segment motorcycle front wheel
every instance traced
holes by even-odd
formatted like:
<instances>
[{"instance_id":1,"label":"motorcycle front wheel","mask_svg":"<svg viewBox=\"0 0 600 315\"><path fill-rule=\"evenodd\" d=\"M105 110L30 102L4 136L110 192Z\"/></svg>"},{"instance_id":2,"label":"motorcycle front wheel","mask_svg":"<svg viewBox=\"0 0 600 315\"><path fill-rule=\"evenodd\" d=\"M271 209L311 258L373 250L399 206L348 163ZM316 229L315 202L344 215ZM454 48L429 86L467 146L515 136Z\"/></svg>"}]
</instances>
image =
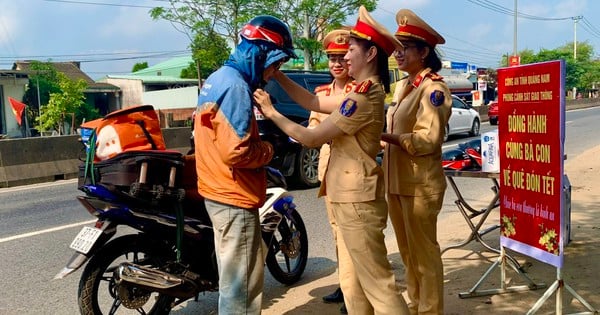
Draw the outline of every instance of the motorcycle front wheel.
<instances>
[{"instance_id":1,"label":"motorcycle front wheel","mask_svg":"<svg viewBox=\"0 0 600 315\"><path fill-rule=\"evenodd\" d=\"M273 236L269 245L268 253L266 259L266 263L269 271L276 280L283 284L290 285L296 283L301 277L306 267L308 256L308 241L306 229L303 221L300 215L297 211L293 211L292 214L293 221L284 216Z\"/></svg>"},{"instance_id":2,"label":"motorcycle front wheel","mask_svg":"<svg viewBox=\"0 0 600 315\"><path fill-rule=\"evenodd\" d=\"M81 314L90 315L113 314L144 314L161 315L169 313L174 298L135 287L124 287L116 284L113 273L121 263L128 262L149 267L158 267L163 265L168 259L169 252L159 246L155 242L151 242L139 235L126 235L115 239L108 243L95 254L86 265L80 280L78 295L78 301Z\"/></svg>"}]
</instances>

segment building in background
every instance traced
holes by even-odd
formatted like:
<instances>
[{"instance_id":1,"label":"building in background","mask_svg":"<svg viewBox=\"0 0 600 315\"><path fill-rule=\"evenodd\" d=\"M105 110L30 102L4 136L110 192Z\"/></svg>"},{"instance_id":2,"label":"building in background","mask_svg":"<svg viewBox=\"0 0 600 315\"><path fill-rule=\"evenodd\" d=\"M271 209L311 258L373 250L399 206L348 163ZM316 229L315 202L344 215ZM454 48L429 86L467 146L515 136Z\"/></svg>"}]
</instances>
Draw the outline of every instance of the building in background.
<instances>
[{"instance_id":1,"label":"building in background","mask_svg":"<svg viewBox=\"0 0 600 315\"><path fill-rule=\"evenodd\" d=\"M22 100L27 85L29 81L27 73L19 70L0 70L0 139L5 138L12 138L23 137L26 132L24 130L25 124L19 125L16 118L9 101L9 96L19 101Z\"/></svg>"},{"instance_id":2,"label":"building in background","mask_svg":"<svg viewBox=\"0 0 600 315\"><path fill-rule=\"evenodd\" d=\"M121 93L120 108L126 108L130 106L147 104L152 105L158 113L161 121L161 127L171 127L182 126L191 121L191 115L197 105L198 93L198 79L184 79L180 78L181 71L189 66L193 61L190 55L189 57L176 57L147 68L125 75L108 75L96 81L102 82L119 87Z\"/></svg>"},{"instance_id":3,"label":"building in background","mask_svg":"<svg viewBox=\"0 0 600 315\"><path fill-rule=\"evenodd\" d=\"M80 62L76 61L57 62L37 61L52 65L56 71L64 74L70 79L74 81L82 80L86 82L87 87L84 91L85 98L86 103L98 109L102 116L119 108L119 102L120 92L118 87L116 86L100 82L96 82L92 79L84 72L80 69ZM23 61L16 61L13 65L13 70L22 71L31 75L35 75L35 70L30 69L34 60L25 60ZM38 108L38 104L27 104L36 108Z\"/></svg>"}]
</instances>

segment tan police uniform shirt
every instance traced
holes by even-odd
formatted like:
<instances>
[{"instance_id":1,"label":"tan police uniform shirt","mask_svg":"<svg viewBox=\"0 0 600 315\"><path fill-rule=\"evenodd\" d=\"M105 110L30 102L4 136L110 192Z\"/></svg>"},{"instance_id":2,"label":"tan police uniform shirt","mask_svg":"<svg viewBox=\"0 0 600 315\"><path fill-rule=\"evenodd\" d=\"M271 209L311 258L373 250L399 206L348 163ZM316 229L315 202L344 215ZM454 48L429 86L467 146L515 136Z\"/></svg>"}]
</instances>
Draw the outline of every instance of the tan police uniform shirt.
<instances>
[{"instance_id":1,"label":"tan police uniform shirt","mask_svg":"<svg viewBox=\"0 0 600 315\"><path fill-rule=\"evenodd\" d=\"M444 192L447 184L441 162L442 147L443 137L448 120L451 114L452 104L451 94L443 79L428 68L420 73L411 85L406 77L397 83L394 101L396 105L388 108L387 117L387 133L400 135L400 145L387 144L385 149L384 162L385 178L387 193L409 196L419 196L435 194Z\"/></svg>"},{"instance_id":2,"label":"tan police uniform shirt","mask_svg":"<svg viewBox=\"0 0 600 315\"><path fill-rule=\"evenodd\" d=\"M357 84L355 90L346 96L338 110L332 112L329 118L344 134L334 139L331 144L330 157L324 180L321 185L319 196L326 195L331 202L362 202L375 200L384 197L383 174L381 167L375 161L376 156L380 149L380 138L384 123L384 104L385 94L384 89L377 76L373 76L362 82Z\"/></svg>"},{"instance_id":3,"label":"tan police uniform shirt","mask_svg":"<svg viewBox=\"0 0 600 315\"><path fill-rule=\"evenodd\" d=\"M330 147L328 143L322 145L319 155L318 168L318 177L319 181L323 181L324 176L330 154ZM330 115L325 113L315 112L314 111L310 114L308 126L310 128L314 128L326 119ZM336 95L334 90L335 80L332 83L320 86L315 89L315 95L320 96L325 96ZM350 81L346 84L340 94L340 101L343 100L343 97L352 91L356 85L354 81L350 79L347 80Z\"/></svg>"}]
</instances>

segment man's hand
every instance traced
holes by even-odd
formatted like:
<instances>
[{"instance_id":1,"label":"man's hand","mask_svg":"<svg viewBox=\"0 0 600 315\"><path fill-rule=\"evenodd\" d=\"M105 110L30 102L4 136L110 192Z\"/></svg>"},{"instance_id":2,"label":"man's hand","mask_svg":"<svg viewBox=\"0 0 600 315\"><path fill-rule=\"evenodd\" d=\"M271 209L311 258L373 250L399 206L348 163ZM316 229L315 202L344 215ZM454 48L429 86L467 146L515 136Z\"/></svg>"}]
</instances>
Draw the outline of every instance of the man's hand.
<instances>
[{"instance_id":1,"label":"man's hand","mask_svg":"<svg viewBox=\"0 0 600 315\"><path fill-rule=\"evenodd\" d=\"M253 94L255 100L257 104L259 109L260 109L264 116L270 119L276 112L276 110L273 105L271 101L270 95L265 91L261 89L257 89Z\"/></svg>"}]
</instances>

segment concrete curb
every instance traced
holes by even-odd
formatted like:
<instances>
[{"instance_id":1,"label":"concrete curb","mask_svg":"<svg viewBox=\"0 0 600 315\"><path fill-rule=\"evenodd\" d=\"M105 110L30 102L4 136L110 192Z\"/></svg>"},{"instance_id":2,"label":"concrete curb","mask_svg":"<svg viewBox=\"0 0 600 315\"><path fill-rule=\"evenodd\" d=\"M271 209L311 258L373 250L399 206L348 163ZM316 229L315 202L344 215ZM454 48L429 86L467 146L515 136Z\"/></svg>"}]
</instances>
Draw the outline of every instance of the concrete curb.
<instances>
[{"instance_id":1,"label":"concrete curb","mask_svg":"<svg viewBox=\"0 0 600 315\"><path fill-rule=\"evenodd\" d=\"M83 148L78 135L70 135L66 136L38 137L0 140L0 188L47 182L64 179L77 178L81 161L85 158ZM186 127L163 129L163 134L168 149L186 153L190 146L190 129Z\"/></svg>"}]
</instances>

